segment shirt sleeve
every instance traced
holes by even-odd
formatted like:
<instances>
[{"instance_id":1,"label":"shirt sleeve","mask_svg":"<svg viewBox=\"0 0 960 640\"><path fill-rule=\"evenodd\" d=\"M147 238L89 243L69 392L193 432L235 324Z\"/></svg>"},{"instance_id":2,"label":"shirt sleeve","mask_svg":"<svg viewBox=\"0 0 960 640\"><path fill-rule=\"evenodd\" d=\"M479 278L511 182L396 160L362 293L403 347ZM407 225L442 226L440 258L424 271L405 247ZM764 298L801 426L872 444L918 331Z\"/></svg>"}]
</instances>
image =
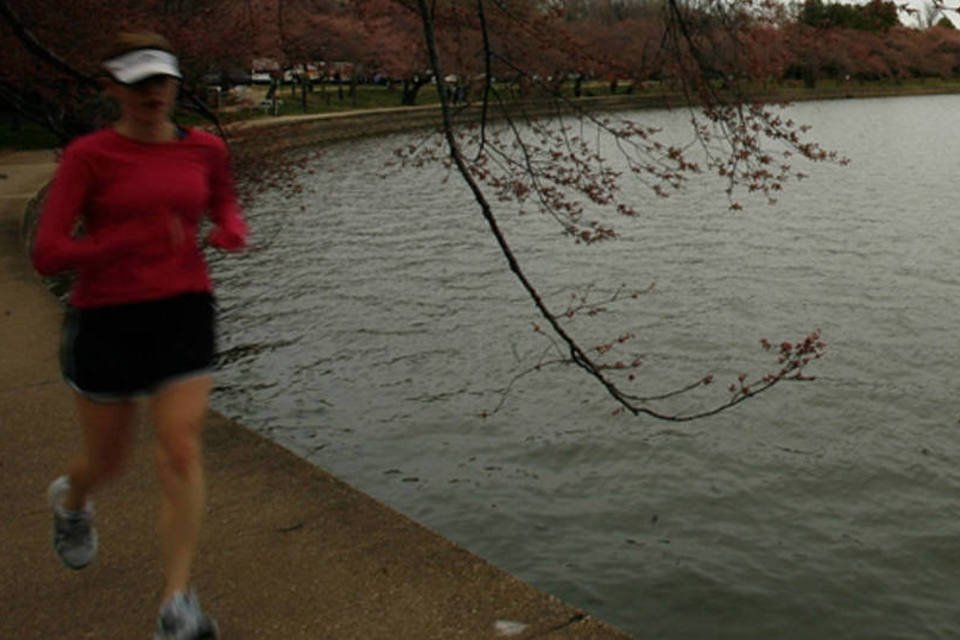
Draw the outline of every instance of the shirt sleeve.
<instances>
[{"instance_id":1,"label":"shirt sleeve","mask_svg":"<svg viewBox=\"0 0 960 640\"><path fill-rule=\"evenodd\" d=\"M156 230L123 225L102 231L94 235L76 235L77 224L91 193L94 177L88 162L72 148L68 146L63 155L45 199L31 256L34 267L42 275L52 275L107 261L146 242Z\"/></svg>"},{"instance_id":2,"label":"shirt sleeve","mask_svg":"<svg viewBox=\"0 0 960 640\"><path fill-rule=\"evenodd\" d=\"M228 251L237 251L246 247L247 233L247 226L242 216L236 195L228 150L223 142L217 138L211 175L211 192L209 208L209 215L214 225L206 239L209 244L217 248Z\"/></svg>"}]
</instances>

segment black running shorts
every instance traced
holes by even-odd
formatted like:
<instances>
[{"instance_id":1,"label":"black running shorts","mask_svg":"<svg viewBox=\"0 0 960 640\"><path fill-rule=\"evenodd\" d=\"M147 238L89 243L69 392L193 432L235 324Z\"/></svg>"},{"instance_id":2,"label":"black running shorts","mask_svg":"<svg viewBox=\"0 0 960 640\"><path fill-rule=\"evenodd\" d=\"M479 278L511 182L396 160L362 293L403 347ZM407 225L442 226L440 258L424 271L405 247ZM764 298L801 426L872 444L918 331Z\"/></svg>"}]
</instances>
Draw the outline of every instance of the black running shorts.
<instances>
[{"instance_id":1,"label":"black running shorts","mask_svg":"<svg viewBox=\"0 0 960 640\"><path fill-rule=\"evenodd\" d=\"M215 355L215 301L210 293L188 293L154 301L85 309L69 308L65 318L61 351L61 366L64 377L76 390L93 400L102 402L119 401L153 393L165 384L179 379L207 373L213 370Z\"/></svg>"}]
</instances>

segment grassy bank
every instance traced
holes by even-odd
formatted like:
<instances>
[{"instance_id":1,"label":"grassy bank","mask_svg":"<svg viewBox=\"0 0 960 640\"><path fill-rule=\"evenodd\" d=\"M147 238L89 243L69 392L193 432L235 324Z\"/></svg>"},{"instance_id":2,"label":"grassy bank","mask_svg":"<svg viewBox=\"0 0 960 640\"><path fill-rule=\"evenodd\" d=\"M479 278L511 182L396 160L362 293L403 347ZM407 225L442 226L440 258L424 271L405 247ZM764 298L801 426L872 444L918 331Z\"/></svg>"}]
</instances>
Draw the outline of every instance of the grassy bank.
<instances>
[{"instance_id":1,"label":"grassy bank","mask_svg":"<svg viewBox=\"0 0 960 640\"><path fill-rule=\"evenodd\" d=\"M301 93L293 93L289 87L282 88L277 94L279 99L277 113L268 113L267 109L238 106L226 107L220 114L225 121L271 119L274 115L285 116L328 114L358 110L394 108L402 108L400 88L368 85L358 86L352 94L349 86L328 85L307 93L305 102ZM771 102L901 95L921 95L941 93L960 93L960 78L951 80L936 79L888 80L865 82L834 80L822 80L813 87L807 87L797 80L772 83L754 83L745 87L748 94ZM620 82L612 92L609 84L594 81L582 83L580 99L598 104L608 101L618 104L629 104L634 100L638 108L668 105L679 106L684 100L682 91L657 83L647 83L643 86ZM499 94L509 100L528 103L537 100L536 92L521 96L511 85L499 85ZM439 101L434 85L425 85L418 93L414 106L436 105ZM247 101L258 105L265 97L267 88L254 86L247 89ZM574 98L572 83L565 83L562 94L566 98Z\"/></svg>"},{"instance_id":2,"label":"grassy bank","mask_svg":"<svg viewBox=\"0 0 960 640\"><path fill-rule=\"evenodd\" d=\"M809 88L798 82L757 83L747 88L747 94L758 101L775 102L945 94L960 93L960 79L912 79L903 81L887 80L867 82L824 80ZM358 85L352 93L349 86L326 85L307 93L305 103L300 92L294 93L289 86L279 89L278 116L296 116L331 115L348 112L377 112L387 109L402 109L400 88L377 85ZM613 93L607 83L589 82L582 85L580 103L588 109L605 110L624 110L683 106L684 98L681 92L656 84L633 87L622 82ZM51 148L56 145L56 137L37 124L18 122L0 113L0 148L25 149ZM275 115L258 106L264 100L267 90L265 86L252 86L245 90L243 104L225 105L217 112L224 123L248 122L260 124L279 124ZM520 96L510 87L504 85L499 89L519 107L534 112L543 110L544 103L534 98ZM435 86L425 85L418 93L415 106L438 105L438 98ZM422 126L430 117L420 113L401 118L398 111L394 117L408 121L410 127ZM206 123L201 117L191 113L179 114L178 120L185 124ZM569 83L565 86L567 97L573 98L573 86Z\"/></svg>"}]
</instances>

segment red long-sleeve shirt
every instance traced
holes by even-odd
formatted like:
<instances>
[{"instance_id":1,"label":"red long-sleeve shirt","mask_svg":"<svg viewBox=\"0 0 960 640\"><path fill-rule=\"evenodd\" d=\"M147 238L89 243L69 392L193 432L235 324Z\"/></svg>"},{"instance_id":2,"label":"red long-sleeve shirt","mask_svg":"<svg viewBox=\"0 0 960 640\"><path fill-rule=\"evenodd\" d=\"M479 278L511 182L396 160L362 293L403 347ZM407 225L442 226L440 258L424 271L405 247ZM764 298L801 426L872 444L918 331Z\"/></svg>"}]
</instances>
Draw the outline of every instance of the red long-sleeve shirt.
<instances>
[{"instance_id":1,"label":"red long-sleeve shirt","mask_svg":"<svg viewBox=\"0 0 960 640\"><path fill-rule=\"evenodd\" d=\"M246 228L237 203L226 145L217 136L192 128L177 140L159 143L141 143L107 128L74 140L65 150L48 193L38 227L32 258L35 267L43 276L73 270L76 276L70 298L74 307L86 308L151 300L187 292L210 291L212 287L207 266L197 240L198 228L205 213L214 225L206 241L223 250L240 250L246 243ZM76 235L78 222L82 222L83 235Z\"/></svg>"}]
</instances>

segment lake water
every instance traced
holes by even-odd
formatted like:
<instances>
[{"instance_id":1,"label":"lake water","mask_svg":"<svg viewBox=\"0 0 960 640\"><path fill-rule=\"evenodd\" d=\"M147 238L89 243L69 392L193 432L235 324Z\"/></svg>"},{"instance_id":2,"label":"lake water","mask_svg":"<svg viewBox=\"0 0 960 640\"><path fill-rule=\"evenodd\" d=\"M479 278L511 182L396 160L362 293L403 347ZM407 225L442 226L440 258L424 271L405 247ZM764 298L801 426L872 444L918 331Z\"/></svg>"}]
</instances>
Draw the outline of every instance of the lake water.
<instances>
[{"instance_id":1,"label":"lake water","mask_svg":"<svg viewBox=\"0 0 960 640\"><path fill-rule=\"evenodd\" d=\"M809 370L817 382L784 385L717 417L680 425L611 414L616 406L594 381L575 369L549 369L518 379L497 412L505 385L533 364L548 344L530 328L539 318L508 270L465 187L438 167L392 174L383 166L408 135L327 148L305 176L311 189L297 200L268 193L250 213L256 251L214 263L223 315L224 364L214 406L508 571L642 638L820 639L943 638L960 636L960 405L956 319L960 316L960 217L956 204L960 140L951 117L960 109L960 96L805 103L790 109L795 118L813 125L812 137L852 159L850 167L806 166L810 179L789 186L776 207L744 196L745 211L730 211L720 184L709 178L664 201L633 185L625 197L642 211L638 219L617 221L620 240L591 247L573 245L547 218L502 207L498 213L527 270L551 304L564 309L572 293L591 289L598 299L624 286L653 292L612 305L608 313L570 325L587 346L632 331L631 349L645 360L635 385L652 392L716 373L712 395L686 400L691 407L725 398L725 386L740 370L758 374L774 368L758 339L793 340L821 327L828 355ZM635 115L681 139L685 113L651 112Z\"/></svg>"}]
</instances>

